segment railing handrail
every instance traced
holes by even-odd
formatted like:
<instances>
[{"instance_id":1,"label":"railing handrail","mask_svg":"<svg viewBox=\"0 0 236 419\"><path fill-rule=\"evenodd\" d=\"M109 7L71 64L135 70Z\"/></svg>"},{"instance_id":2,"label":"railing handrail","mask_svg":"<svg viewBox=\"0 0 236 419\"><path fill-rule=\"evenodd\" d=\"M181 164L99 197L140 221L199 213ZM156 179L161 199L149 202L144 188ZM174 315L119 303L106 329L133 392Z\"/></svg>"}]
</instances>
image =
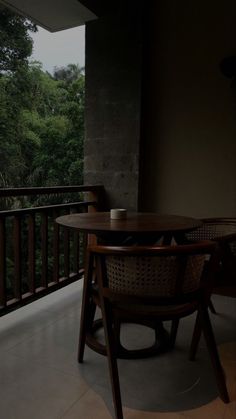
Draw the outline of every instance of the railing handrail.
<instances>
[{"instance_id":1,"label":"railing handrail","mask_svg":"<svg viewBox=\"0 0 236 419\"><path fill-rule=\"evenodd\" d=\"M0 211L0 217L11 216L19 216L27 214L31 214L39 212L49 212L58 209L74 208L92 206L96 206L97 202L95 201L81 201L77 202L61 204L56 204L44 206L33 207L27 208L23 208L10 210L6 210Z\"/></svg>"},{"instance_id":2,"label":"railing handrail","mask_svg":"<svg viewBox=\"0 0 236 419\"><path fill-rule=\"evenodd\" d=\"M77 192L95 192L104 190L104 189L103 185L73 185L71 186L63 186L41 187L35 187L13 188L0 188L0 198L5 197L23 196L36 195L41 195L66 193Z\"/></svg>"},{"instance_id":3,"label":"railing handrail","mask_svg":"<svg viewBox=\"0 0 236 419\"><path fill-rule=\"evenodd\" d=\"M86 234L77 232L71 232L59 226L55 221L56 217L65 213L96 211L104 209L105 197L105 191L103 185L75 185L71 186L32 187L20 188L0 188L0 199L4 204L4 209L0 210L0 316L8 312L81 278L84 271L84 260L88 238ZM46 196L42 203L37 199L32 208L28 198L29 195L37 197L37 195ZM17 202L16 208L12 207L10 198ZM26 196L27 201L22 203L15 197L22 197L24 201ZM54 203L49 204L51 194ZM5 209L7 205L9 199L9 209Z\"/></svg>"}]
</instances>

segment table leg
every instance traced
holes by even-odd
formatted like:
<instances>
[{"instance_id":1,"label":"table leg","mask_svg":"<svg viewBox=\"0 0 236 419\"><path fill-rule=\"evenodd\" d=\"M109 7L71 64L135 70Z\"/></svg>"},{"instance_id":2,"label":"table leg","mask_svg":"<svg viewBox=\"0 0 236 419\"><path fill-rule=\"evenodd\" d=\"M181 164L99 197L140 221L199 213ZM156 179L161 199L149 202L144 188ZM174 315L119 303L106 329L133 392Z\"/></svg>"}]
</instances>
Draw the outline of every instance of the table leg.
<instances>
[{"instance_id":1,"label":"table leg","mask_svg":"<svg viewBox=\"0 0 236 419\"><path fill-rule=\"evenodd\" d=\"M90 251L87 249L85 266L84 281L83 292L81 312L80 329L79 341L78 354L78 362L81 363L83 362L84 351L86 339L87 331L92 327L94 315L95 314L96 306L92 299L91 286L92 286L93 272L94 268L93 265L93 257Z\"/></svg>"}]
</instances>

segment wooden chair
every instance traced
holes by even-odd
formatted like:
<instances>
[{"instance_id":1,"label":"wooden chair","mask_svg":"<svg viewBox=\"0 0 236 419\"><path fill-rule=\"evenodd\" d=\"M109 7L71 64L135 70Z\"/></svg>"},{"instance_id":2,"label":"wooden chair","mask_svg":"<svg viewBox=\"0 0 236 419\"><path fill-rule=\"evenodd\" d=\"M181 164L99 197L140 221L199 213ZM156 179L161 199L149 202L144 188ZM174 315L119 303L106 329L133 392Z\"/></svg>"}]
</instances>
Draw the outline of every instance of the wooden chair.
<instances>
[{"instance_id":1,"label":"wooden chair","mask_svg":"<svg viewBox=\"0 0 236 419\"><path fill-rule=\"evenodd\" d=\"M203 224L201 227L187 234L187 238L192 241L213 240L218 243L220 256L219 261L218 268L216 272L214 284L214 293L232 297L236 297L236 218L208 218L202 220Z\"/></svg>"},{"instance_id":2,"label":"wooden chair","mask_svg":"<svg viewBox=\"0 0 236 419\"><path fill-rule=\"evenodd\" d=\"M220 396L225 403L229 401L224 374L219 357L211 324L208 312L208 306L214 270L217 260L216 245L212 242L204 242L188 245L149 247L138 247L134 246L124 247L94 246L90 248L88 266L92 266L91 260L95 257L96 269L96 276L103 323L113 397L116 419L123 419L117 360L118 355L116 325L125 320L138 322L142 323L145 319L155 321L172 320L174 325L178 326L178 320L197 311L198 323L200 323L203 331L216 379ZM84 344L81 344L79 354L79 362L83 362ZM207 269L203 269L207 255L209 259ZM86 335L86 322L84 317L81 328L85 325L84 332ZM177 327L173 327L173 336L177 331ZM195 352L191 351L191 359L195 357ZM89 317L88 311L85 317Z\"/></svg>"}]
</instances>

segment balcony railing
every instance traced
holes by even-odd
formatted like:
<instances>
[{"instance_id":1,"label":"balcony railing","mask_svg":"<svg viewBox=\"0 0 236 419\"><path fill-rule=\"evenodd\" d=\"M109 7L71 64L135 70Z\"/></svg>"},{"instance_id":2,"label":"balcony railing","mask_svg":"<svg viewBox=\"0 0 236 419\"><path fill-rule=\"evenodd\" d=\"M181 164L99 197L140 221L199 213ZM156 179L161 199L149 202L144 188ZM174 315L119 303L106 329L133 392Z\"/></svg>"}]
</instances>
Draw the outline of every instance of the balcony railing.
<instances>
[{"instance_id":1,"label":"balcony railing","mask_svg":"<svg viewBox=\"0 0 236 419\"><path fill-rule=\"evenodd\" d=\"M71 232L55 223L55 218L61 215L77 212L97 211L100 207L103 194L103 186L98 185L94 186L80 186L12 189L0 189L0 205L4 210L0 210L0 316L66 285L82 277L84 268L84 259L87 237L84 233ZM43 201L43 205L27 208L18 208L19 206L23 201L23 197L27 197L28 201L38 195ZM6 205L10 200L17 208L6 209ZM68 194L73 194L73 202L68 202ZM56 203L52 203L52 196Z\"/></svg>"}]
</instances>

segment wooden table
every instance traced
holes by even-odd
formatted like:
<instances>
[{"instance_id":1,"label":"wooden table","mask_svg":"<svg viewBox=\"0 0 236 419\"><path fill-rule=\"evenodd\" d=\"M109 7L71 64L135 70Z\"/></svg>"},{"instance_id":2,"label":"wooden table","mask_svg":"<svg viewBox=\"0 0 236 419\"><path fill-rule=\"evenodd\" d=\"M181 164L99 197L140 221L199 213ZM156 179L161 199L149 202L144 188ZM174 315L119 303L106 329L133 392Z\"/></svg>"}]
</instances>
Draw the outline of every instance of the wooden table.
<instances>
[{"instance_id":1,"label":"wooden table","mask_svg":"<svg viewBox=\"0 0 236 419\"><path fill-rule=\"evenodd\" d=\"M110 220L110 212L96 212L92 213L73 214L57 217L56 222L67 228L94 234L103 243L117 245L126 244L154 244L163 236L162 244L170 244L173 238L178 243L183 243L185 239L184 234L201 226L202 222L193 218L175 215L161 215L154 213L128 213L126 219L120 220ZM91 261L87 261L87 267L85 272L83 298L82 302L81 321L80 335L79 356L83 353L85 340L88 346L101 354L106 355L106 350L104 346L95 339L94 335L97 329L102 326L101 319L94 321L89 334L85 329L86 319L89 315L89 306L95 315L95 309L93 303L91 303L91 292L92 276ZM148 349L133 352L119 345L119 358L145 357L162 352L167 347L166 342L168 339L167 334L161 322L154 327L156 335L156 340L154 345Z\"/></svg>"},{"instance_id":2,"label":"wooden table","mask_svg":"<svg viewBox=\"0 0 236 419\"><path fill-rule=\"evenodd\" d=\"M177 242L183 242L185 233L193 230L201 226L202 222L199 220L193 218L175 215L161 215L154 213L128 213L126 219L122 220L110 220L110 212L95 212L91 213L73 214L62 216L56 219L56 222L66 227L80 231L94 234L105 241L119 242L119 245L124 240L125 242L131 240L131 238L135 241L141 242L145 241L151 243L157 241L160 236L164 236L165 243L170 241L173 236Z\"/></svg>"}]
</instances>

